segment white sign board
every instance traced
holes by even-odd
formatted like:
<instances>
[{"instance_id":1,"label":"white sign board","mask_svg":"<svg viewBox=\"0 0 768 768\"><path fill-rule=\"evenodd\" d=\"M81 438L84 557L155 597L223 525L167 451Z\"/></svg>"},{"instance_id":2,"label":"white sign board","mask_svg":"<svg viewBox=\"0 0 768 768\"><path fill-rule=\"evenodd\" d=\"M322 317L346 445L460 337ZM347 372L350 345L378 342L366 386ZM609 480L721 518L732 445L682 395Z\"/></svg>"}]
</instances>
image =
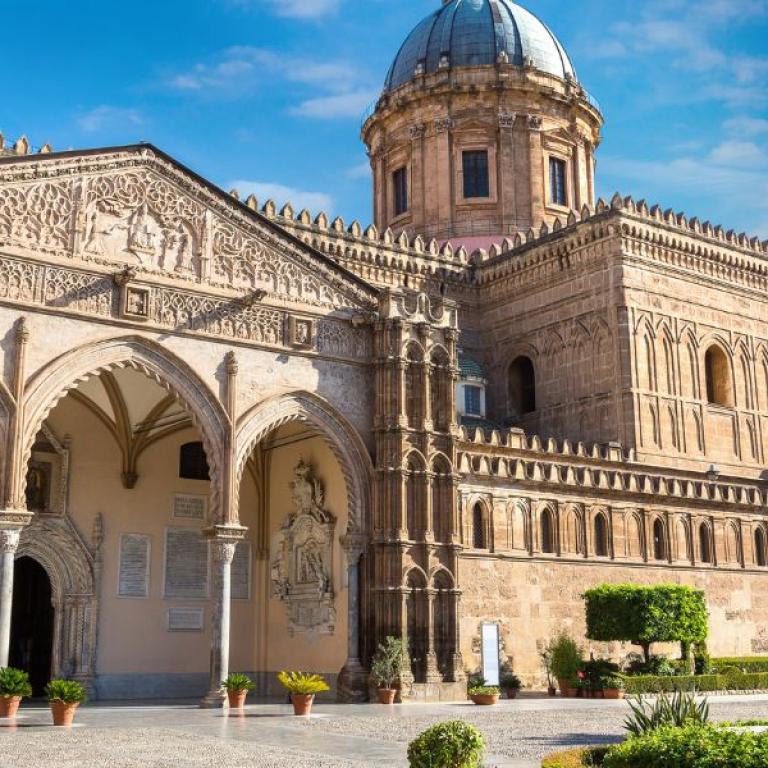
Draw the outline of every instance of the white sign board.
<instances>
[{"instance_id":1,"label":"white sign board","mask_svg":"<svg viewBox=\"0 0 768 768\"><path fill-rule=\"evenodd\" d=\"M499 674L500 670L499 657L499 628L497 624L482 624L482 672L486 685L493 686L499 686Z\"/></svg>"},{"instance_id":2,"label":"white sign board","mask_svg":"<svg viewBox=\"0 0 768 768\"><path fill-rule=\"evenodd\" d=\"M174 632L199 632L203 630L204 613L202 608L179 608L176 607L168 609L168 630Z\"/></svg>"},{"instance_id":3,"label":"white sign board","mask_svg":"<svg viewBox=\"0 0 768 768\"><path fill-rule=\"evenodd\" d=\"M207 540L198 528L170 527L166 529L165 548L164 598L173 598L206 599L208 594L209 549Z\"/></svg>"},{"instance_id":4,"label":"white sign board","mask_svg":"<svg viewBox=\"0 0 768 768\"><path fill-rule=\"evenodd\" d=\"M118 596L132 598L148 598L149 586L150 537L142 534L122 534L120 539L118 575Z\"/></svg>"},{"instance_id":5,"label":"white sign board","mask_svg":"<svg viewBox=\"0 0 768 768\"><path fill-rule=\"evenodd\" d=\"M173 517L177 519L203 521L205 520L207 508L207 497L199 495L185 494L175 494L173 498L173 505L172 507Z\"/></svg>"}]
</instances>

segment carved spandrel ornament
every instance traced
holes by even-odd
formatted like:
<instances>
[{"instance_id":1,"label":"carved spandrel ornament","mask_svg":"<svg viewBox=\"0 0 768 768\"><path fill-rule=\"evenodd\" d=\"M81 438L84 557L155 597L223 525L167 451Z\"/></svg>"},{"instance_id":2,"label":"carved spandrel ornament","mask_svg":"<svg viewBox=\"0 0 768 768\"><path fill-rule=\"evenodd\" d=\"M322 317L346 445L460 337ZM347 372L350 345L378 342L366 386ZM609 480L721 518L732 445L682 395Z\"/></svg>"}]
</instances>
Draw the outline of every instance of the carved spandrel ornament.
<instances>
[{"instance_id":1,"label":"carved spandrel ornament","mask_svg":"<svg viewBox=\"0 0 768 768\"><path fill-rule=\"evenodd\" d=\"M288 616L288 631L291 636L297 633L313 633L330 636L335 632L336 612L334 605L333 570L333 550L336 519L325 507L325 494L323 486L308 464L301 459L294 471L294 480L290 483L294 509L273 537L271 549L271 573L272 595L286 604Z\"/></svg>"}]
</instances>

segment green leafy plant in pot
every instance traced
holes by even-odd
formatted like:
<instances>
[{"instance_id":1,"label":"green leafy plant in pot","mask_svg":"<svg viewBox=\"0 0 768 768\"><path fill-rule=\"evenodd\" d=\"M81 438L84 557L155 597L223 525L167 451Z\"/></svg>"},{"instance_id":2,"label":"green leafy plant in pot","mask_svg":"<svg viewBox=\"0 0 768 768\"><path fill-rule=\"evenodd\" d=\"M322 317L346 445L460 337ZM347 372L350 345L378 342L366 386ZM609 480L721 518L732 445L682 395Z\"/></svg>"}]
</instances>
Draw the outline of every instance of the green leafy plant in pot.
<instances>
[{"instance_id":1,"label":"green leafy plant in pot","mask_svg":"<svg viewBox=\"0 0 768 768\"><path fill-rule=\"evenodd\" d=\"M565 633L561 633L550 643L550 660L552 675L557 679L562 695L569 695L571 689L570 681L577 677L583 663L582 658L583 654L581 649L572 638Z\"/></svg>"},{"instance_id":2,"label":"green leafy plant in pot","mask_svg":"<svg viewBox=\"0 0 768 768\"><path fill-rule=\"evenodd\" d=\"M22 698L32 695L32 690L27 672L9 667L0 669L0 718L15 717Z\"/></svg>"},{"instance_id":3,"label":"green leafy plant in pot","mask_svg":"<svg viewBox=\"0 0 768 768\"><path fill-rule=\"evenodd\" d=\"M502 676L500 680L500 688L505 692L507 699L515 699L523 685L519 677L511 673L507 673Z\"/></svg>"},{"instance_id":4,"label":"green leafy plant in pot","mask_svg":"<svg viewBox=\"0 0 768 768\"><path fill-rule=\"evenodd\" d=\"M613 675L601 677L603 697L607 699L623 699L625 695L626 684L623 678Z\"/></svg>"},{"instance_id":5,"label":"green leafy plant in pot","mask_svg":"<svg viewBox=\"0 0 768 768\"><path fill-rule=\"evenodd\" d=\"M500 688L495 686L476 685L469 688L468 693L470 698L474 704L482 706L491 706L497 704L501 694Z\"/></svg>"},{"instance_id":6,"label":"green leafy plant in pot","mask_svg":"<svg viewBox=\"0 0 768 768\"><path fill-rule=\"evenodd\" d=\"M50 681L46 687L45 692L50 704L54 726L70 726L73 721L76 709L87 699L86 691L82 684L76 681L63 679L55 679Z\"/></svg>"},{"instance_id":7,"label":"green leafy plant in pot","mask_svg":"<svg viewBox=\"0 0 768 768\"><path fill-rule=\"evenodd\" d=\"M290 693L295 716L306 716L310 714L315 695L330 690L328 685L320 675L304 673L299 671L288 672L283 671L278 674L278 679L282 686Z\"/></svg>"},{"instance_id":8,"label":"green leafy plant in pot","mask_svg":"<svg viewBox=\"0 0 768 768\"><path fill-rule=\"evenodd\" d=\"M255 684L247 675L239 673L232 673L223 681L222 686L226 689L230 708L235 709L243 709L247 694L255 689Z\"/></svg>"},{"instance_id":9,"label":"green leafy plant in pot","mask_svg":"<svg viewBox=\"0 0 768 768\"><path fill-rule=\"evenodd\" d=\"M378 687L377 691L378 703L389 705L394 703L397 692L396 686L399 682L400 675L404 666L406 650L404 640L389 635L378 647L371 664L371 674Z\"/></svg>"}]
</instances>

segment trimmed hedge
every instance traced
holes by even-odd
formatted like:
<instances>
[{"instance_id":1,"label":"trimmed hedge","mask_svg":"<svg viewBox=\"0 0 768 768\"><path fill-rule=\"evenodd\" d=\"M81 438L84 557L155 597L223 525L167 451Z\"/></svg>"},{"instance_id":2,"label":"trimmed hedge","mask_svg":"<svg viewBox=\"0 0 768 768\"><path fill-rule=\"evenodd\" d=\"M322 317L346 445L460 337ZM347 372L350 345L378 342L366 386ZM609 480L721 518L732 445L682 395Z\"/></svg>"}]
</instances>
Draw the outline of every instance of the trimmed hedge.
<instances>
[{"instance_id":1,"label":"trimmed hedge","mask_svg":"<svg viewBox=\"0 0 768 768\"><path fill-rule=\"evenodd\" d=\"M642 675L625 677L627 695L633 695L645 693L667 693L679 691L685 692L696 691L702 692L735 691L768 690L768 673L746 674L735 673L724 675L717 674L693 676L654 676Z\"/></svg>"},{"instance_id":2,"label":"trimmed hedge","mask_svg":"<svg viewBox=\"0 0 768 768\"><path fill-rule=\"evenodd\" d=\"M542 768L595 768L603 765L603 760L610 747L604 746L599 747L577 748L555 753L545 757L542 762Z\"/></svg>"},{"instance_id":3,"label":"trimmed hedge","mask_svg":"<svg viewBox=\"0 0 768 768\"><path fill-rule=\"evenodd\" d=\"M746 673L768 673L768 657L718 657L716 658L710 658L709 662L713 673L719 673L724 669L730 667L735 667Z\"/></svg>"},{"instance_id":4,"label":"trimmed hedge","mask_svg":"<svg viewBox=\"0 0 768 768\"><path fill-rule=\"evenodd\" d=\"M689 726L684 728L663 728L642 736L631 738L609 750L602 765L606 768L764 768L768 763L768 734L741 733L714 727Z\"/></svg>"}]
</instances>

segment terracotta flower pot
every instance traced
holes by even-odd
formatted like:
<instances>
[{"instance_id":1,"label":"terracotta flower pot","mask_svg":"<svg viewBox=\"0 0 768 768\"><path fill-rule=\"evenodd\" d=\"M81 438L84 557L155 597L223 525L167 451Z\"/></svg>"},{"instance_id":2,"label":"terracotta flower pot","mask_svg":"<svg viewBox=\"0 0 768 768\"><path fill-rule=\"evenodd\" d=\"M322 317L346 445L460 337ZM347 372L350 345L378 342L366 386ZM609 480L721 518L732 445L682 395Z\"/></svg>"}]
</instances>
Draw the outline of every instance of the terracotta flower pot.
<instances>
[{"instance_id":1,"label":"terracotta flower pot","mask_svg":"<svg viewBox=\"0 0 768 768\"><path fill-rule=\"evenodd\" d=\"M603 695L605 699L623 699L625 696L625 691L618 689L612 689L608 688L603 690Z\"/></svg>"},{"instance_id":2,"label":"terracotta flower pot","mask_svg":"<svg viewBox=\"0 0 768 768\"><path fill-rule=\"evenodd\" d=\"M0 699L0 718L8 718L16 716L22 697L20 696L2 696Z\"/></svg>"},{"instance_id":3,"label":"terracotta flower pot","mask_svg":"<svg viewBox=\"0 0 768 768\"><path fill-rule=\"evenodd\" d=\"M50 706L52 714L54 726L72 726L75 713L80 703L69 703L58 701L51 701Z\"/></svg>"},{"instance_id":4,"label":"terracotta flower pot","mask_svg":"<svg viewBox=\"0 0 768 768\"><path fill-rule=\"evenodd\" d=\"M395 698L397 693L396 689L379 688L377 691L377 695L378 703L385 705L390 705L394 704Z\"/></svg>"},{"instance_id":5,"label":"terracotta flower pot","mask_svg":"<svg viewBox=\"0 0 768 768\"><path fill-rule=\"evenodd\" d=\"M310 714L314 698L314 694L292 694L291 699L293 706L295 716L307 716Z\"/></svg>"},{"instance_id":6,"label":"terracotta flower pot","mask_svg":"<svg viewBox=\"0 0 768 768\"><path fill-rule=\"evenodd\" d=\"M487 695L489 694L475 694L471 696L471 699L475 705L484 706L489 706L496 705L500 696L497 694Z\"/></svg>"},{"instance_id":7,"label":"terracotta flower pot","mask_svg":"<svg viewBox=\"0 0 768 768\"><path fill-rule=\"evenodd\" d=\"M557 691L556 687L552 686L548 687L548 695L551 697L556 696Z\"/></svg>"},{"instance_id":8,"label":"terracotta flower pot","mask_svg":"<svg viewBox=\"0 0 768 768\"><path fill-rule=\"evenodd\" d=\"M558 680L558 685L561 695L565 696L569 696L569 692L572 690L567 679L562 678Z\"/></svg>"},{"instance_id":9,"label":"terracotta flower pot","mask_svg":"<svg viewBox=\"0 0 768 768\"><path fill-rule=\"evenodd\" d=\"M516 699L518 694L518 689L514 689L508 688L509 689L505 689L506 697L508 699Z\"/></svg>"},{"instance_id":10,"label":"terracotta flower pot","mask_svg":"<svg viewBox=\"0 0 768 768\"><path fill-rule=\"evenodd\" d=\"M227 691L229 706L232 709L243 709L248 692L247 690L233 690L231 691Z\"/></svg>"}]
</instances>

